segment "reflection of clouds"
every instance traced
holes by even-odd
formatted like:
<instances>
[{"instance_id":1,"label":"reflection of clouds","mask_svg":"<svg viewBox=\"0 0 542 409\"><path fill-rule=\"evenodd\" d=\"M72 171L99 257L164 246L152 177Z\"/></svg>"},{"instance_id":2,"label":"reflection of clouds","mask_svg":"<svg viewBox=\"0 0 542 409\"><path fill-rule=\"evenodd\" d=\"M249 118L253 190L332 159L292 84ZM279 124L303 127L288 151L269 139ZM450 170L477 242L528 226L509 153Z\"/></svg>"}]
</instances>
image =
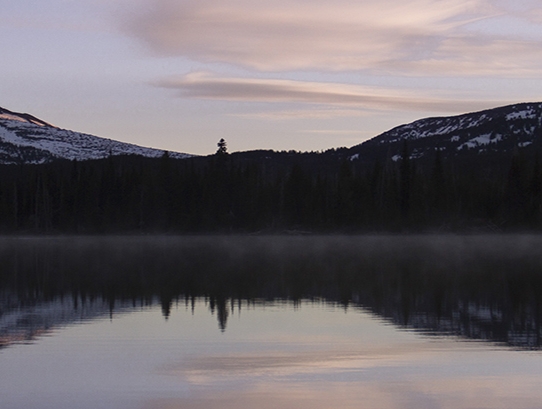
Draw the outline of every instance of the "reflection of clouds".
<instances>
[{"instance_id":1,"label":"reflection of clouds","mask_svg":"<svg viewBox=\"0 0 542 409\"><path fill-rule=\"evenodd\" d=\"M529 10L523 17L536 24L542 24L542 11L539 6L535 9Z\"/></svg>"},{"instance_id":2,"label":"reflection of clouds","mask_svg":"<svg viewBox=\"0 0 542 409\"><path fill-rule=\"evenodd\" d=\"M473 409L531 409L539 407L542 394L533 387L534 378L518 377L510 380L513 385L522 383L529 386L519 389L517 394L509 394L511 385L505 380L498 380L491 378L482 379L466 377L462 379L447 379L416 381L404 380L400 382L394 381L390 382L368 381L363 383L355 382L343 382L287 383L268 382L260 384L249 390L236 392L217 390L211 393L207 390L190 398L180 399L159 399L151 401L144 405L144 409L176 409L181 407L187 409L236 409L243 408L274 409L279 408L290 409L326 409L338 407L348 409Z\"/></svg>"},{"instance_id":3,"label":"reflection of clouds","mask_svg":"<svg viewBox=\"0 0 542 409\"><path fill-rule=\"evenodd\" d=\"M281 0L272 3L249 0L226 2L218 0L191 0L180 2L172 0L153 0L137 18L131 18L126 25L128 32L140 39L158 54L181 56L203 62L222 62L270 71L303 69L316 69L328 71L374 69L384 72L407 72L421 74L452 74L457 75L506 73L510 75L540 72L542 52L537 41L529 41L520 32L507 39L502 34L469 29L483 19L494 25L493 18L515 18L540 23L536 13L537 8L527 4L519 11L505 6L509 3L494 4L488 0L397 0L353 2L345 0L335 2L298 0L294 1Z\"/></svg>"},{"instance_id":4,"label":"reflection of clouds","mask_svg":"<svg viewBox=\"0 0 542 409\"><path fill-rule=\"evenodd\" d=\"M375 348L368 349L363 352L355 351L325 350L321 351L289 353L266 351L250 354L239 354L224 356L210 356L186 360L181 364L169 365L162 370L168 375L179 376L193 384L214 384L237 379L243 379L249 383L253 381L258 382L257 377L291 378L310 377L331 372L346 372L352 374L375 366L392 365L400 365L409 355L422 353L426 348L422 349L421 345L412 344L406 345L395 344L393 347Z\"/></svg>"},{"instance_id":5,"label":"reflection of clouds","mask_svg":"<svg viewBox=\"0 0 542 409\"><path fill-rule=\"evenodd\" d=\"M149 402L142 408L147 409L176 409L180 408L191 409L238 409L242 408L273 409L327 409L340 407L342 409L369 409L373 408L384 409L402 408L402 406L395 406L388 396L377 389L353 385L349 387L336 388L336 385L320 384L312 388L306 385L297 384L292 386L282 385L275 385L262 387L245 394L220 392L211 397L206 396L190 399L162 399ZM377 406L371 404L378 401Z\"/></svg>"},{"instance_id":6,"label":"reflection of clouds","mask_svg":"<svg viewBox=\"0 0 542 409\"><path fill-rule=\"evenodd\" d=\"M191 394L181 398L149 400L143 407L147 409L170 409L182 407L188 409L288 408L305 409L351 408L378 409L485 409L502 408L531 409L537 406L542 396L542 390L538 387L540 356L524 354L495 347L488 349L484 344L456 342L450 338L412 339L399 342L392 337L382 337L376 342L340 343L331 347L332 342L316 350L289 351L279 348L276 343L262 344L260 351L229 353L192 357L162 368L160 373L189 383Z\"/></svg>"},{"instance_id":7,"label":"reflection of clouds","mask_svg":"<svg viewBox=\"0 0 542 409\"><path fill-rule=\"evenodd\" d=\"M359 107L361 109L376 109L383 110L394 109L463 112L468 109L474 110L486 108L489 101L470 101L456 98L452 95L445 95L441 97L430 95L436 94L435 90L425 95L420 91L395 90L348 84L285 80L279 79L252 79L220 77L200 72L195 72L176 79L165 80L157 83L158 86L178 90L182 96L204 99L249 102L253 101L279 103L303 103Z\"/></svg>"},{"instance_id":8,"label":"reflection of clouds","mask_svg":"<svg viewBox=\"0 0 542 409\"><path fill-rule=\"evenodd\" d=\"M344 382L369 381L377 378L391 381L396 377L395 373L404 374L410 372L416 373L416 368L425 367L429 368L450 363L445 351L479 351L477 345L465 345L461 348L454 341L440 340L431 344L416 342L414 338L408 342L380 339L379 342L364 342L357 348L350 348L340 343L334 346L311 351L288 352L284 350L275 350L274 342L267 350L264 346L257 352L220 355L211 355L189 358L177 363L171 363L161 368L160 373L178 378L191 384L208 387L230 385L243 385L243 389L251 385L258 385L271 379L275 382Z\"/></svg>"},{"instance_id":9,"label":"reflection of clouds","mask_svg":"<svg viewBox=\"0 0 542 409\"><path fill-rule=\"evenodd\" d=\"M485 376L471 377L471 376L448 378L444 380L427 379L423 382L417 382L415 385L418 391L427 395L438 396L439 408L446 409L471 408L487 409L534 408L540 407L540 401L542 394L539 387L540 377L536 375L518 375L505 377L494 376L489 373Z\"/></svg>"}]
</instances>

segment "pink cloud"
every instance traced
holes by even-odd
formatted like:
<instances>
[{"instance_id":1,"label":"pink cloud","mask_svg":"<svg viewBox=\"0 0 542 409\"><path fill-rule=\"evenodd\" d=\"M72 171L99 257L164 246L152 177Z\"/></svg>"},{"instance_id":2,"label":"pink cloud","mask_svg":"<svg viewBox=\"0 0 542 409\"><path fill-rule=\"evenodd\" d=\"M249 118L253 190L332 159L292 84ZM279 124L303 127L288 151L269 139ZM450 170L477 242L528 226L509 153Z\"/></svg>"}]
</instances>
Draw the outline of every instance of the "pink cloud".
<instances>
[{"instance_id":1,"label":"pink cloud","mask_svg":"<svg viewBox=\"0 0 542 409\"><path fill-rule=\"evenodd\" d=\"M399 62L414 60L430 61L440 56L441 44L461 32L463 26L478 19L487 18L498 11L482 0L369 0L362 2L339 0L333 3L321 0L278 0L272 3L255 0L188 0L181 2L170 0L153 0L144 11L126 25L128 32L141 40L157 55L181 56L202 62L222 62L264 71L311 70L331 71L372 69L396 71L401 68Z\"/></svg>"},{"instance_id":2,"label":"pink cloud","mask_svg":"<svg viewBox=\"0 0 542 409\"><path fill-rule=\"evenodd\" d=\"M229 101L254 102L315 104L333 106L347 106L370 110L421 110L437 112L463 112L467 109L483 109L489 104L498 105L500 101L476 100L470 100L456 97L450 92L440 95L435 91L427 92L389 89L363 86L350 84L301 81L274 79L251 79L214 76L208 73L196 72L177 78L161 81L155 84L160 87L177 90L182 97L201 99Z\"/></svg>"}]
</instances>

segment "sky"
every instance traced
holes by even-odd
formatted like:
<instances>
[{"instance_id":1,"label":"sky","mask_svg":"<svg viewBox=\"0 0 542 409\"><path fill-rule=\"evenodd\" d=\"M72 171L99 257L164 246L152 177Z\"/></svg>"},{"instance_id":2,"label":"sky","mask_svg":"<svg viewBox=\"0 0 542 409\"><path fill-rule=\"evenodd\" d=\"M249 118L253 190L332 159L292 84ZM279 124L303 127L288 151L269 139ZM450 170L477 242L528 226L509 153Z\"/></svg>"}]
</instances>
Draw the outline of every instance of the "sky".
<instances>
[{"instance_id":1,"label":"sky","mask_svg":"<svg viewBox=\"0 0 542 409\"><path fill-rule=\"evenodd\" d=\"M227 140L229 152L262 149L312 151L355 145L394 127L426 117L454 115L513 103L542 101L542 6L535 0L278 0L271 1L252 0L3 0L0 18L0 106L13 111L30 113L59 127L154 148L196 154L214 154L219 138Z\"/></svg>"}]
</instances>

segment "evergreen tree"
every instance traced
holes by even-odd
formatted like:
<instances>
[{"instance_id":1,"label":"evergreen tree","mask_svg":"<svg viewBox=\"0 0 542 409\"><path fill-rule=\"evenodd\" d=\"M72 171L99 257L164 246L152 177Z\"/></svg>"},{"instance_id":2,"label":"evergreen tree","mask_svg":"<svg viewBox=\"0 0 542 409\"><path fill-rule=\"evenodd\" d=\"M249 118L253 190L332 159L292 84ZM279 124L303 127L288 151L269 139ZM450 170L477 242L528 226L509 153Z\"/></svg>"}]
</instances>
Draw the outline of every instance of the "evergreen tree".
<instances>
[{"instance_id":1,"label":"evergreen tree","mask_svg":"<svg viewBox=\"0 0 542 409\"><path fill-rule=\"evenodd\" d=\"M218 148L216 154L219 155L224 155L228 153L227 150L227 144L226 142L222 137L217 144Z\"/></svg>"},{"instance_id":2,"label":"evergreen tree","mask_svg":"<svg viewBox=\"0 0 542 409\"><path fill-rule=\"evenodd\" d=\"M405 222L408 217L410 208L411 180L411 170L410 155L407 142L408 141L404 140L400 168L400 202L401 214Z\"/></svg>"},{"instance_id":3,"label":"evergreen tree","mask_svg":"<svg viewBox=\"0 0 542 409\"><path fill-rule=\"evenodd\" d=\"M354 220L355 213L354 192L354 178L349 161L344 160L340 166L337 187L337 221L340 226L351 226Z\"/></svg>"},{"instance_id":4,"label":"evergreen tree","mask_svg":"<svg viewBox=\"0 0 542 409\"><path fill-rule=\"evenodd\" d=\"M431 213L436 217L436 221L440 222L446 213L445 207L446 205L446 197L447 189L445 176L442 162L441 153L438 148L435 153L435 160L433 166L431 177L430 192L430 198Z\"/></svg>"}]
</instances>

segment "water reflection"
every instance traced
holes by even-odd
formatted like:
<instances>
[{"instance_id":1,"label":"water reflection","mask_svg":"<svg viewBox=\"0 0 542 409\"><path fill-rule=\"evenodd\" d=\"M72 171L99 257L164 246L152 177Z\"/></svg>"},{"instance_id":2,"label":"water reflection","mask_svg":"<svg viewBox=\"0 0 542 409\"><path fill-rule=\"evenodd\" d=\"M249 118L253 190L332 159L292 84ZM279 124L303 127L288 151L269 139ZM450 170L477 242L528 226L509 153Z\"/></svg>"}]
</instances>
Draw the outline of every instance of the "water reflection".
<instances>
[{"instance_id":1,"label":"water reflection","mask_svg":"<svg viewBox=\"0 0 542 409\"><path fill-rule=\"evenodd\" d=\"M182 302L193 307L197 299L205 298L210 312L216 316L220 331L226 331L229 317L237 310L254 303L262 304L285 300L295 304L305 300L322 300L345 308L369 310L399 326L432 334L449 334L501 343L515 347L539 349L541 345L542 281L541 237L517 236L460 236L268 237L249 237L37 238L0 240L0 347L25 338L29 339L53 327L74 321L117 312L131 306L160 304L164 318L169 318L174 303Z\"/></svg>"}]
</instances>

